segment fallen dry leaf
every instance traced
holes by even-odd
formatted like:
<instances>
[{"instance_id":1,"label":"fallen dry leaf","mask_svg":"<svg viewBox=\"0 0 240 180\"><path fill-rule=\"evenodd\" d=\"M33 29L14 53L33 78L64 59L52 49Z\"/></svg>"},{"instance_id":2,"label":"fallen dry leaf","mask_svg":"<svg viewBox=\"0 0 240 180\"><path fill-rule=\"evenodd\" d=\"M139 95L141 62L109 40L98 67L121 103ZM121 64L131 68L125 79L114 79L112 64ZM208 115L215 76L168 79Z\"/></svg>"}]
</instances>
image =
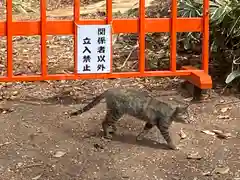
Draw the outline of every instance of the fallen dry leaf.
<instances>
[{"instance_id":1,"label":"fallen dry leaf","mask_svg":"<svg viewBox=\"0 0 240 180\"><path fill-rule=\"evenodd\" d=\"M220 130L215 130L217 129L211 131L214 132L216 134L222 134L224 132Z\"/></svg>"},{"instance_id":2,"label":"fallen dry leaf","mask_svg":"<svg viewBox=\"0 0 240 180\"><path fill-rule=\"evenodd\" d=\"M185 139L187 136L181 128L179 135L181 139Z\"/></svg>"},{"instance_id":3,"label":"fallen dry leaf","mask_svg":"<svg viewBox=\"0 0 240 180\"><path fill-rule=\"evenodd\" d=\"M32 178L32 180L39 180L37 179L41 178L42 174L40 174Z\"/></svg>"},{"instance_id":4,"label":"fallen dry leaf","mask_svg":"<svg viewBox=\"0 0 240 180\"><path fill-rule=\"evenodd\" d=\"M195 153L191 153L187 155L187 159L194 159L199 160L203 158L198 154L200 153L196 152Z\"/></svg>"},{"instance_id":5,"label":"fallen dry leaf","mask_svg":"<svg viewBox=\"0 0 240 180\"><path fill-rule=\"evenodd\" d=\"M192 101L193 98L191 97L189 98L185 98L184 101L188 102Z\"/></svg>"},{"instance_id":6,"label":"fallen dry leaf","mask_svg":"<svg viewBox=\"0 0 240 180\"><path fill-rule=\"evenodd\" d=\"M202 100L207 101L205 100L210 100L209 97L210 99L210 95L208 94L202 94L201 99Z\"/></svg>"},{"instance_id":7,"label":"fallen dry leaf","mask_svg":"<svg viewBox=\"0 0 240 180\"><path fill-rule=\"evenodd\" d=\"M217 116L217 118L222 119L229 119L229 115L221 115Z\"/></svg>"},{"instance_id":8,"label":"fallen dry leaf","mask_svg":"<svg viewBox=\"0 0 240 180\"><path fill-rule=\"evenodd\" d=\"M0 108L0 113L5 114L13 112L14 110L10 108Z\"/></svg>"},{"instance_id":9,"label":"fallen dry leaf","mask_svg":"<svg viewBox=\"0 0 240 180\"><path fill-rule=\"evenodd\" d=\"M217 174L227 174L229 172L230 168L228 167L218 167L214 169L214 172Z\"/></svg>"},{"instance_id":10,"label":"fallen dry leaf","mask_svg":"<svg viewBox=\"0 0 240 180\"><path fill-rule=\"evenodd\" d=\"M225 107L220 110L223 114L224 113L226 112L230 109L228 107Z\"/></svg>"},{"instance_id":11,"label":"fallen dry leaf","mask_svg":"<svg viewBox=\"0 0 240 180\"><path fill-rule=\"evenodd\" d=\"M103 146L96 143L94 144L94 148L99 149L104 149L104 147Z\"/></svg>"},{"instance_id":12,"label":"fallen dry leaf","mask_svg":"<svg viewBox=\"0 0 240 180\"><path fill-rule=\"evenodd\" d=\"M11 144L9 143L11 142L4 142L6 143L2 143L1 142L0 147L7 145Z\"/></svg>"},{"instance_id":13,"label":"fallen dry leaf","mask_svg":"<svg viewBox=\"0 0 240 180\"><path fill-rule=\"evenodd\" d=\"M203 176L212 176L212 173L209 171L207 172L202 173Z\"/></svg>"},{"instance_id":14,"label":"fallen dry leaf","mask_svg":"<svg viewBox=\"0 0 240 180\"><path fill-rule=\"evenodd\" d=\"M208 130L201 130L201 132L202 132L209 135L215 135L215 133Z\"/></svg>"},{"instance_id":15,"label":"fallen dry leaf","mask_svg":"<svg viewBox=\"0 0 240 180\"><path fill-rule=\"evenodd\" d=\"M231 133L225 133L220 130L212 130L217 136L218 137L224 139L230 138L231 137Z\"/></svg>"},{"instance_id":16,"label":"fallen dry leaf","mask_svg":"<svg viewBox=\"0 0 240 180\"><path fill-rule=\"evenodd\" d=\"M57 151L53 156L57 158L64 156L66 153L66 152L61 151Z\"/></svg>"}]
</instances>

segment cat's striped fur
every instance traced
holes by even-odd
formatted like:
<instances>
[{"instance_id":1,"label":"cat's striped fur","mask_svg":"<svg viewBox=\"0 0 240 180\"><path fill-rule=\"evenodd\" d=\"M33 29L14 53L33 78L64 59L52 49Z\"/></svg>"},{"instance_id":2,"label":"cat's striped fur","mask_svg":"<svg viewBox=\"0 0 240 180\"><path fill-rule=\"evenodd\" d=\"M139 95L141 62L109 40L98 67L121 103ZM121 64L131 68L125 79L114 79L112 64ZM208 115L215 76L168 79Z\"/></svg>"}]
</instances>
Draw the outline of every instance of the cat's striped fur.
<instances>
[{"instance_id":1,"label":"cat's striped fur","mask_svg":"<svg viewBox=\"0 0 240 180\"><path fill-rule=\"evenodd\" d=\"M89 110L98 104L101 100L105 98L107 107L107 111L105 119L102 123L102 127L104 131L104 137L111 139L113 134L116 132L116 128L115 124L124 114L128 114L146 122L145 126L142 130L137 137L137 140L141 140L153 126L157 126L164 138L168 144L169 148L173 149L177 149L173 143L171 138L169 134L169 128L173 120L177 122L186 123L188 118L187 106L182 107L178 106L174 106L164 102L156 99L152 97L146 92L129 89L113 88L105 91L98 96L94 98L94 100L80 110L71 113L70 116L75 116Z\"/></svg>"}]
</instances>

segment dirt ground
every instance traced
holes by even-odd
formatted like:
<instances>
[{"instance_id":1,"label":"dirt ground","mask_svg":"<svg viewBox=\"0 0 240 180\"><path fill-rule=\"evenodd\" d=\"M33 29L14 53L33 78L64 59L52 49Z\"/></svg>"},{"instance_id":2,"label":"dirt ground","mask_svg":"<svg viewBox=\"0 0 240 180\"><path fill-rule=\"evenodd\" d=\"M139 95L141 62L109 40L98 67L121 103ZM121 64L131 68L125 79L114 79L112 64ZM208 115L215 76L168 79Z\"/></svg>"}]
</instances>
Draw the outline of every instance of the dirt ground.
<instances>
[{"instance_id":1,"label":"dirt ground","mask_svg":"<svg viewBox=\"0 0 240 180\"><path fill-rule=\"evenodd\" d=\"M140 142L136 142L135 137L143 127L144 123L130 116L124 116L118 124L117 134L111 142L102 137L101 123L105 114L105 106L104 102L80 116L69 118L67 113L83 106L95 96L110 87L130 87L138 89L146 89L158 98L167 100L172 103L176 103L174 99L187 103L189 99L180 89L180 79L151 78L147 79L133 79L61 81L0 83L0 96L2 111L0 115L0 180L120 180L124 179L137 180L240 180L240 105L239 98L232 96L221 96L213 89L210 96L207 100L189 106L190 124L182 124L174 123L171 128L171 134L175 143L180 149L179 151L168 150L159 131L155 128ZM40 73L40 54L39 45L41 40L37 37L14 37L14 75ZM72 37L66 36L48 36L48 67L49 73L67 73L73 70L73 44ZM1 76L5 73L6 39L2 37L0 45ZM229 138L221 138L212 132L215 130L222 130L221 135L229 135Z\"/></svg>"},{"instance_id":2,"label":"dirt ground","mask_svg":"<svg viewBox=\"0 0 240 180\"><path fill-rule=\"evenodd\" d=\"M19 82L19 89L17 84L9 84L3 87L16 96L2 102L2 107L12 107L13 112L3 112L0 117L0 152L1 156L0 163L0 176L2 180L9 179L26 180L30 179L79 180L134 179L138 180L145 179L154 180L164 179L171 180L182 179L191 180L204 179L235 180L240 178L240 138L239 104L226 104L227 102L238 101L233 97L220 97L214 92L210 101L190 105L189 109L191 124L180 124L174 123L171 128L171 134L175 143L180 147L179 151L168 150L162 137L155 127L142 142L136 142L135 137L143 126L143 122L129 116L124 116L118 124L118 132L112 141L105 140L102 136L101 122L105 114L105 103L101 103L91 110L77 117L70 118L65 114L88 103L92 96L86 88L98 87L98 91L90 93L95 94L113 86L145 88L141 81L128 79L122 80L88 81L83 85L81 81L75 82L56 82L52 84L47 82L27 83L24 88ZM184 101L182 96L177 95L177 81L174 86L168 86L164 88L150 87L151 91L155 96L169 101L173 98ZM225 133L232 133L228 139L222 139L210 134L205 133L200 131L214 129L221 130ZM82 95L68 94L71 89L76 91ZM180 134L181 130L187 136L182 140ZM66 90L59 92L55 91L59 87ZM188 159L191 155L194 159Z\"/></svg>"}]
</instances>

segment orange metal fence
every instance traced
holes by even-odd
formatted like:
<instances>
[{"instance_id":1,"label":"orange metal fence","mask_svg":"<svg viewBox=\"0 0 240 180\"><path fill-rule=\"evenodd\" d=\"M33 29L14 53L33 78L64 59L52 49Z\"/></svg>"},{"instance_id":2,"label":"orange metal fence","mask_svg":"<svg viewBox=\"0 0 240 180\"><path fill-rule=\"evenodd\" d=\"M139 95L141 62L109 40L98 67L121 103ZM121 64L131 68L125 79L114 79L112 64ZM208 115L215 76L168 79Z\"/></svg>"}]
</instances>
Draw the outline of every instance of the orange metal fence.
<instances>
[{"instance_id":1,"label":"orange metal fence","mask_svg":"<svg viewBox=\"0 0 240 180\"><path fill-rule=\"evenodd\" d=\"M74 21L66 20L47 20L46 15L46 0L41 0L41 21L26 21L12 22L12 0L7 1L7 18L6 22L0 22L0 36L7 36L7 76L0 77L0 81L31 81L46 80L79 79L116 78L138 77L157 76L180 76L188 80L197 86L203 89L207 89L212 87L212 82L211 78L208 74L209 38L209 0L204 0L203 16L199 18L185 18L177 17L177 0L172 0L171 18L145 18L145 0L140 0L139 11L139 18L135 19L112 19L112 0L107 0L106 6L107 12L106 18L102 20L90 19L80 19L80 0L74 0ZM139 72L115 72L100 74L77 74L77 54L76 50L77 44L77 24L82 25L100 25L111 24L112 34L125 33L139 33ZM31 36L34 35L41 35L41 75L21 76L13 76L13 63L12 59L13 47L12 36ZM74 35L74 39L75 43L74 48L74 60L75 66L73 74L59 74L49 75L47 72L47 49L46 45L47 35ZM170 70L166 71L145 71L145 33L149 32L170 32L171 37L170 52ZM180 70L176 70L177 38L176 32L201 32L203 36L202 43L202 69L196 69L190 66L184 67Z\"/></svg>"}]
</instances>

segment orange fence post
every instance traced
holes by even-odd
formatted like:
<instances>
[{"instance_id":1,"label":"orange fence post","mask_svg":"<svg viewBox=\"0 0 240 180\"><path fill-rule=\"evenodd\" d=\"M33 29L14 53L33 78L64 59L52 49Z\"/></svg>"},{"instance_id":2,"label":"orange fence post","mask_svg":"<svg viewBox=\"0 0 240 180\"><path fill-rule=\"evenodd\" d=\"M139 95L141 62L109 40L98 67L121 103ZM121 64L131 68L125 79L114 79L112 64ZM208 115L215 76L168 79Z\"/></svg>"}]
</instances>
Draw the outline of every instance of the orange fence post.
<instances>
[{"instance_id":1,"label":"orange fence post","mask_svg":"<svg viewBox=\"0 0 240 180\"><path fill-rule=\"evenodd\" d=\"M76 51L77 47L77 26L76 22L80 21L79 20L80 14L80 0L74 0L74 75L77 75L77 55Z\"/></svg>"},{"instance_id":2,"label":"orange fence post","mask_svg":"<svg viewBox=\"0 0 240 180\"><path fill-rule=\"evenodd\" d=\"M9 0L5 2L7 2L7 24L6 22L7 28L6 27L7 31L7 74L8 78L10 78L11 79L13 75L13 61L12 63L13 55L13 48L12 35L13 37L12 28L13 30L12 23L12 2L13 1Z\"/></svg>"},{"instance_id":3,"label":"orange fence post","mask_svg":"<svg viewBox=\"0 0 240 180\"><path fill-rule=\"evenodd\" d=\"M209 58L209 0L204 0L203 17L203 35L202 52L202 68L207 75L208 73L208 66L209 62L208 64Z\"/></svg>"},{"instance_id":4,"label":"orange fence post","mask_svg":"<svg viewBox=\"0 0 240 180\"><path fill-rule=\"evenodd\" d=\"M170 53L170 70L174 72L176 71L176 63L177 47L177 35L176 31L177 17L177 0L172 0L171 15L171 36Z\"/></svg>"},{"instance_id":5,"label":"orange fence post","mask_svg":"<svg viewBox=\"0 0 240 180\"><path fill-rule=\"evenodd\" d=\"M140 73L144 73L145 69L145 0L140 0L139 7L139 27L140 25L139 30L139 69Z\"/></svg>"},{"instance_id":6,"label":"orange fence post","mask_svg":"<svg viewBox=\"0 0 240 180\"><path fill-rule=\"evenodd\" d=\"M47 76L47 48L46 43L47 39L46 30L46 0L41 0L40 4L41 16L41 68L42 76L45 77Z\"/></svg>"}]
</instances>

